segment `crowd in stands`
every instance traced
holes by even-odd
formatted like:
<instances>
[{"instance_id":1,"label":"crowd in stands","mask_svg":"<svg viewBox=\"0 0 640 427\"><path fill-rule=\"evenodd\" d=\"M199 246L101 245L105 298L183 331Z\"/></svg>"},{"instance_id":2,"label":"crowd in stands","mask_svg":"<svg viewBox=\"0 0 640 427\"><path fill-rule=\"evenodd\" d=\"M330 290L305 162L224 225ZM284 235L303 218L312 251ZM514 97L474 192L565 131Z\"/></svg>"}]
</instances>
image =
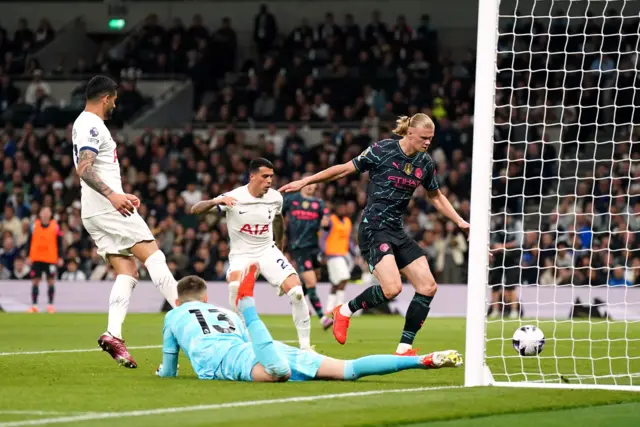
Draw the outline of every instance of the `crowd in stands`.
<instances>
[{"instance_id":1,"label":"crowd in stands","mask_svg":"<svg viewBox=\"0 0 640 427\"><path fill-rule=\"evenodd\" d=\"M226 224L215 216L196 217L188 214L190 205L247 182L247 160L262 155L276 164L276 185L352 158L372 143L372 136L377 130L379 139L391 137L389 127L399 115L426 112L438 124L432 150L442 190L462 216L469 219L475 61L473 52L455 60L441 49L437 31L425 14L413 28L402 14L390 26L375 12L370 23L361 29L348 14L340 24L330 12L321 23L303 22L289 34L280 34L277 17L263 7L255 19L253 41L256 55L237 65L237 37L228 18L212 33L197 15L189 28L177 21L165 29L152 14L127 47L127 56L118 62L104 56L95 64L82 64L88 70L117 74L122 70L140 70L141 75L157 73L186 73L193 81L199 96L194 111L194 122L180 132L149 130L134 139L115 133L125 190L143 200L139 212L147 221L176 274L196 273L209 280L224 280L229 251ZM554 215L543 215L541 233L526 231L521 215L536 206L543 211L542 200L558 191L557 179L564 158L582 155L557 149L596 135L593 128L567 126L555 141L549 141L542 125L554 120L565 122L567 111L593 108L592 99L583 95L577 102L555 98L555 89L562 87L566 71L543 72L551 61L505 53L499 57L497 102L496 125L493 200L494 231L507 228L504 212L517 219L508 225L520 235L515 263L530 283L616 284L620 267L640 267L640 262L629 257L639 223L620 220L628 209L640 212L637 199L618 197L629 192L640 172L629 162L638 155L617 145L614 169L604 163L581 182L576 196L557 198ZM0 134L2 174L0 182L3 240L0 277L21 278L28 271L21 248L30 224L42 205L52 207L64 233L66 265L59 271L67 277L105 279L113 277L80 223L79 180L73 171L69 127L61 138L50 128L35 130L28 124L18 131L9 126ZM418 189L405 218L406 231L420 242L440 283L466 282L467 240L456 228L434 212L423 189ZM318 194L330 203L338 197L348 200L349 213L356 222L366 201L365 176L353 176L320 187ZM530 43L531 32L522 26L514 36L499 39L502 51L522 52L518 43ZM565 52L561 63L585 67L584 74L609 72ZM326 124L321 141L306 139L299 127L315 123ZM250 140L240 125L253 122L278 123L268 125L259 137ZM546 114L534 107L554 104L562 106L560 115ZM503 251L509 232L491 246L494 252ZM546 50L546 39L532 36L535 50ZM22 97L6 87L4 76L0 97ZM210 129L205 137L192 130L198 124ZM597 41L585 38L583 42L598 49ZM586 262L588 275L576 274ZM627 279L632 283L640 281L640 274ZM637 270L626 269L627 276Z\"/></svg>"}]
</instances>

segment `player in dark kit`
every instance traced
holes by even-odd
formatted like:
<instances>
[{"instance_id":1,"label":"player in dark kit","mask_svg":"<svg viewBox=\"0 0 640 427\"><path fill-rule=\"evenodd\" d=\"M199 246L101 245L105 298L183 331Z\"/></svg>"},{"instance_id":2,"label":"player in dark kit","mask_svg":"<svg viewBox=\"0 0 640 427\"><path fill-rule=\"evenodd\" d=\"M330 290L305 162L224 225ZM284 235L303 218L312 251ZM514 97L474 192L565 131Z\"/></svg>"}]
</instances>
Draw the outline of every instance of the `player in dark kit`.
<instances>
[{"instance_id":1,"label":"player in dark kit","mask_svg":"<svg viewBox=\"0 0 640 427\"><path fill-rule=\"evenodd\" d=\"M290 192L297 191L307 185L339 179L355 172L369 172L368 200L358 232L360 250L380 284L371 286L347 304L336 307L333 312L334 318L333 333L338 343L345 344L351 315L361 309L372 308L395 298L402 290L401 273L413 285L416 291L407 311L401 339L396 351L397 355L414 355L418 352L412 348L413 341L429 312L437 287L424 253L417 243L408 236L404 230L402 218L416 188L421 184L426 188L430 201L437 210L467 232L470 225L460 217L445 196L440 192L433 160L426 152L433 138L435 129L434 123L427 115L420 113L410 117L400 117L393 132L403 138L399 141L391 139L379 141L350 162L331 167L310 177L283 186L279 191Z\"/></svg>"},{"instance_id":2,"label":"player in dark kit","mask_svg":"<svg viewBox=\"0 0 640 427\"><path fill-rule=\"evenodd\" d=\"M298 193L289 194L284 198L283 213L288 220L287 227L287 233L288 245L302 279L306 294L309 298L310 302L319 318L322 325L325 330L331 327L334 319L324 315L321 302L316 291L316 287L320 264L319 255L320 257L319 236L321 228L327 228L329 224L327 216L328 212L322 199L315 197L316 185L308 185Z\"/></svg>"}]
</instances>

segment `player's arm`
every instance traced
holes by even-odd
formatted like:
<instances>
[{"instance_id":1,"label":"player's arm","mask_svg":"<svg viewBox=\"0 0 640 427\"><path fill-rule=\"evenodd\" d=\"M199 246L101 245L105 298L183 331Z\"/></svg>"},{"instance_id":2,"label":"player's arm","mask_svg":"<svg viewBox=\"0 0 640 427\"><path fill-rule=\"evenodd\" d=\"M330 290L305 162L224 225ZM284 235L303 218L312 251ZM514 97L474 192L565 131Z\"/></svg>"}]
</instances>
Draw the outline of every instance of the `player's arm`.
<instances>
[{"instance_id":1,"label":"player's arm","mask_svg":"<svg viewBox=\"0 0 640 427\"><path fill-rule=\"evenodd\" d=\"M468 231L469 225L457 212L446 197L442 193L439 188L439 184L436 176L435 165L431 164L427 168L426 174L422 184L427 191L427 194L431 203L439 213L452 221L460 228L465 231Z\"/></svg>"},{"instance_id":2,"label":"player's arm","mask_svg":"<svg viewBox=\"0 0 640 427\"><path fill-rule=\"evenodd\" d=\"M306 186L316 183L328 182L340 179L349 175L357 171L353 161L342 164L333 166L311 176L290 183L283 186L278 190L281 192L295 192Z\"/></svg>"},{"instance_id":3,"label":"player's arm","mask_svg":"<svg viewBox=\"0 0 640 427\"><path fill-rule=\"evenodd\" d=\"M197 215L219 211L225 211L227 207L231 207L235 205L237 201L235 198L223 194L213 199L209 200L201 201L192 206L191 211L192 214Z\"/></svg>"},{"instance_id":4,"label":"player's arm","mask_svg":"<svg viewBox=\"0 0 640 427\"><path fill-rule=\"evenodd\" d=\"M107 198L109 198L114 192L100 177L95 169L94 165L98 152L88 147L82 147L80 150L78 159L77 172L80 177L90 188Z\"/></svg>"},{"instance_id":5,"label":"player's arm","mask_svg":"<svg viewBox=\"0 0 640 427\"><path fill-rule=\"evenodd\" d=\"M109 200L114 207L124 216L130 216L135 209L129 195L115 193L100 177L94 165L98 154L98 150L90 146L80 147L77 165L77 172L79 176L89 187Z\"/></svg>"},{"instance_id":6,"label":"player's arm","mask_svg":"<svg viewBox=\"0 0 640 427\"><path fill-rule=\"evenodd\" d=\"M179 346L170 328L166 317L163 332L163 359L162 364L156 373L160 377L176 377L178 369L178 362Z\"/></svg>"},{"instance_id":7,"label":"player's arm","mask_svg":"<svg viewBox=\"0 0 640 427\"><path fill-rule=\"evenodd\" d=\"M274 240L278 248L282 251L284 246L284 234L285 229L284 224L284 218L282 213L277 213L274 218L273 223L273 228Z\"/></svg>"}]
</instances>

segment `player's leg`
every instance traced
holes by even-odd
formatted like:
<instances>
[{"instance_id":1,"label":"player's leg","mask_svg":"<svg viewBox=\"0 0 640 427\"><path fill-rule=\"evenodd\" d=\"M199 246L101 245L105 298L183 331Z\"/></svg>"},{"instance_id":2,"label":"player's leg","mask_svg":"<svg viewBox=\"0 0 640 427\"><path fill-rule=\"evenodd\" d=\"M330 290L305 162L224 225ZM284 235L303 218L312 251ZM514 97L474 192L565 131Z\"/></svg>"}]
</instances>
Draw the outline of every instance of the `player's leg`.
<instances>
[{"instance_id":1,"label":"player's leg","mask_svg":"<svg viewBox=\"0 0 640 427\"><path fill-rule=\"evenodd\" d=\"M30 313L39 313L38 305L39 289L39 285L42 273L39 262L34 262L30 273L32 285L31 289L31 293L32 307L27 311Z\"/></svg>"},{"instance_id":2,"label":"player's leg","mask_svg":"<svg viewBox=\"0 0 640 427\"><path fill-rule=\"evenodd\" d=\"M275 382L287 381L291 374L288 362L274 344L274 342L268 330L265 325L259 317L256 309L253 294L256 276L256 270L257 266L252 264L238 289L238 293L236 299L237 308L242 314L251 339L251 344L256 357L259 363L253 367L251 374L252 380L256 382Z\"/></svg>"},{"instance_id":3,"label":"player's leg","mask_svg":"<svg viewBox=\"0 0 640 427\"><path fill-rule=\"evenodd\" d=\"M116 278L109 297L108 323L106 332L98 339L98 343L103 350L110 354L117 363L128 368L134 368L138 366L126 348L123 338L122 331L122 326L126 317L132 293L138 281L137 265L134 258L130 256L116 255L106 255L107 259L116 273Z\"/></svg>"},{"instance_id":4,"label":"player's leg","mask_svg":"<svg viewBox=\"0 0 640 427\"><path fill-rule=\"evenodd\" d=\"M349 381L372 375L385 375L412 369L437 369L445 367L458 367L462 365L463 361L461 356L456 350L445 350L421 356L372 355L353 360L341 360L329 358L324 358L316 374L315 379L322 380L340 380Z\"/></svg>"},{"instance_id":5,"label":"player's leg","mask_svg":"<svg viewBox=\"0 0 640 427\"><path fill-rule=\"evenodd\" d=\"M413 342L417 333L421 328L429 313L431 304L437 291L437 286L434 278L431 272L426 258L419 246L412 241L416 247L412 249L406 246L402 255L397 257L401 272L414 287L415 293L410 303L405 316L405 323L399 344L396 351L396 355L417 355L416 351L412 349ZM415 259L404 266L402 265L415 257ZM399 248L400 252L404 248Z\"/></svg>"},{"instance_id":6,"label":"player's leg","mask_svg":"<svg viewBox=\"0 0 640 427\"><path fill-rule=\"evenodd\" d=\"M344 303L344 290L348 281L351 276L351 270L349 267L346 257L330 257L327 262L327 267L329 279L332 285L327 305L328 305L327 310L333 310L335 307Z\"/></svg>"},{"instance_id":7,"label":"player's leg","mask_svg":"<svg viewBox=\"0 0 640 427\"><path fill-rule=\"evenodd\" d=\"M177 296L177 282L173 276L167 264L166 258L163 252L159 249L154 239L150 241L141 241L132 246L129 250L137 259L143 262L149 273L150 278L158 290L172 307L175 307Z\"/></svg>"},{"instance_id":8,"label":"player's leg","mask_svg":"<svg viewBox=\"0 0 640 427\"><path fill-rule=\"evenodd\" d=\"M294 268L278 248L274 247L266 251L259 262L260 272L269 283L273 286L279 288L280 292L287 295L291 301L292 309L292 317L297 330L300 348L305 350L311 348L310 339L310 319L309 308L302 287L300 279Z\"/></svg>"},{"instance_id":9,"label":"player's leg","mask_svg":"<svg viewBox=\"0 0 640 427\"><path fill-rule=\"evenodd\" d=\"M325 330L329 328L333 320L325 316L320 298L318 296L316 288L319 271L318 252L305 249L294 250L293 256L302 284L305 296L308 296L311 306L320 319L322 325Z\"/></svg>"},{"instance_id":10,"label":"player's leg","mask_svg":"<svg viewBox=\"0 0 640 427\"><path fill-rule=\"evenodd\" d=\"M386 243L379 243L371 246L367 248L369 253L367 259L368 263L379 283L369 287L359 295L346 304L338 306L334 310L334 321L333 330L334 336L340 344L345 344L347 337L347 332L349 325L351 315L361 309L373 308L391 300L397 296L402 290L402 280L396 262L391 245Z\"/></svg>"},{"instance_id":11,"label":"player's leg","mask_svg":"<svg viewBox=\"0 0 640 427\"><path fill-rule=\"evenodd\" d=\"M49 264L47 269L47 273L46 275L47 279L48 291L48 304L47 311L52 314L55 313L54 303L55 293L55 281L57 269L55 264Z\"/></svg>"},{"instance_id":12,"label":"player's leg","mask_svg":"<svg viewBox=\"0 0 640 427\"><path fill-rule=\"evenodd\" d=\"M228 285L229 304L232 309L237 311L236 303L236 299L239 287L245 276L249 267L253 261L245 258L240 258L236 256L230 259L226 278Z\"/></svg>"}]
</instances>

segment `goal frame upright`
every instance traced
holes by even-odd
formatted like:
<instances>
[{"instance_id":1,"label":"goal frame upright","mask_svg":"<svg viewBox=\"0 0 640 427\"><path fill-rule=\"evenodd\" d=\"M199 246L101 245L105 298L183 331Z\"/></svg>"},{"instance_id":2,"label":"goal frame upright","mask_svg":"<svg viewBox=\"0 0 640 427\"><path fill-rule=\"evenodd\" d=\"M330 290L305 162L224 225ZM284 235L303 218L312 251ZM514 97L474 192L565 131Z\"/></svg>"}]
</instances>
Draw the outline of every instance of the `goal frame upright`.
<instances>
[{"instance_id":1,"label":"goal frame upright","mask_svg":"<svg viewBox=\"0 0 640 427\"><path fill-rule=\"evenodd\" d=\"M497 62L497 50L500 0L479 0L477 39L474 113L473 152L471 194L471 202L467 291L465 361L464 387L491 386L567 389L595 389L640 392L640 385L594 384L551 382L495 381L486 360L489 255L492 170Z\"/></svg>"}]
</instances>

